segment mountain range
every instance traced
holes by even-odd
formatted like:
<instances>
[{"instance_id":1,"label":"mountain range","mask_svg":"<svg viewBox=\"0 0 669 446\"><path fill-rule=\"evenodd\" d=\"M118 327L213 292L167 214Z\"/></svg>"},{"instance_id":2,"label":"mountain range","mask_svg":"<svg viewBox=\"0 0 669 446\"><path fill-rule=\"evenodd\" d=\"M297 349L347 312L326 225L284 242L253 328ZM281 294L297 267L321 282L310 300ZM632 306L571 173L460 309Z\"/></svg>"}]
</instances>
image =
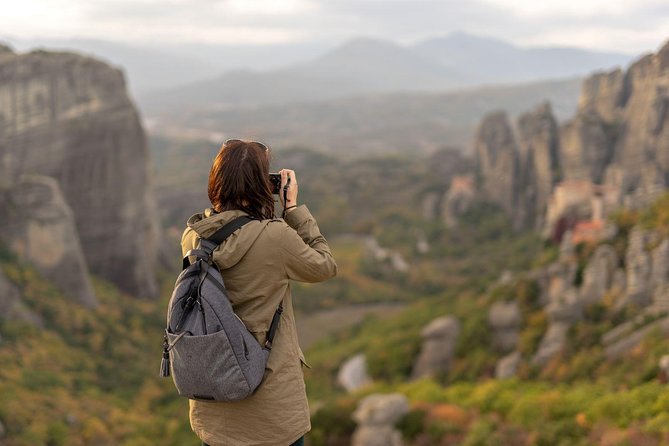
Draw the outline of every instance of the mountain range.
<instances>
[{"instance_id":1,"label":"mountain range","mask_svg":"<svg viewBox=\"0 0 669 446\"><path fill-rule=\"evenodd\" d=\"M438 90L495 83L516 83L549 78L553 79L584 75L596 69L604 69L628 63L632 56L621 53L608 53L568 47L520 47L498 39L461 33L426 39L407 45L401 45L391 41L369 38L355 38L337 45L319 42L266 45L232 45L197 43L165 44L136 44L90 39L51 39L29 40L0 35L0 40L21 51L36 48L68 50L94 55L126 70L131 91L143 106L160 106L165 103L197 101L207 103L276 103L317 99L367 92L409 90Z\"/></svg>"},{"instance_id":2,"label":"mountain range","mask_svg":"<svg viewBox=\"0 0 669 446\"><path fill-rule=\"evenodd\" d=\"M413 91L440 91L491 84L519 83L543 79L556 79L586 74L593 71L627 64L632 57L619 53L605 53L573 48L521 48L500 40L458 33L444 37L425 40L406 47L390 41L368 38L355 38L313 59L276 69L263 71L246 69L229 71L207 80L189 83L172 88L139 94L140 105L149 113L167 108L185 109L200 108L217 108L242 105L252 106L309 101L380 92Z\"/></svg>"}]
</instances>

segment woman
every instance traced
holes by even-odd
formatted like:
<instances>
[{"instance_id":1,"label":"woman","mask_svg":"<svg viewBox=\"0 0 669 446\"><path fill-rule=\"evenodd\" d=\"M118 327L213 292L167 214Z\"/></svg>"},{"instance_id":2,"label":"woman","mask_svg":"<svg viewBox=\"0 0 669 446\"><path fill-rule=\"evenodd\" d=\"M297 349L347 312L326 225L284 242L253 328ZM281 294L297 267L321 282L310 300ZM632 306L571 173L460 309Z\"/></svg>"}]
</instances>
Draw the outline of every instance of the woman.
<instances>
[{"instance_id":1,"label":"woman","mask_svg":"<svg viewBox=\"0 0 669 446\"><path fill-rule=\"evenodd\" d=\"M237 217L247 215L257 219L241 227L213 252L213 259L223 276L234 310L260 343L264 344L267 331L276 308L282 303L284 308L274 339L262 383L253 395L246 399L228 403L190 400L190 426L205 445L218 446L282 446L303 444L303 436L311 427L302 368L302 364L307 365L298 343L289 281L320 282L335 276L338 270L326 240L321 234L315 220L305 205L297 206L298 186L295 171L281 169L281 200L285 219L274 219L274 203L269 177L269 150L261 143L229 139L223 146L214 160L209 176L208 193L212 207L190 217L181 240L182 255L198 245L198 237L206 238Z\"/></svg>"}]
</instances>

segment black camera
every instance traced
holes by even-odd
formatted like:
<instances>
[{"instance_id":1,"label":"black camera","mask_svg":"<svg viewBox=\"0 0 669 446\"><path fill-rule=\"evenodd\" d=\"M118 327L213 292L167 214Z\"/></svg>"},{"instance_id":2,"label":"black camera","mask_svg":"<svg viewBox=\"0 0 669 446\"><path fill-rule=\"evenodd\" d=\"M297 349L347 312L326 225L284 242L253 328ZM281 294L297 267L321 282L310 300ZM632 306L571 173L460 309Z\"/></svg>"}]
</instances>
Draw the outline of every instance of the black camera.
<instances>
[{"instance_id":1,"label":"black camera","mask_svg":"<svg viewBox=\"0 0 669 446\"><path fill-rule=\"evenodd\" d=\"M270 183L272 186L272 194L278 195L280 193L281 183L281 174L279 173L270 173L269 176Z\"/></svg>"}]
</instances>

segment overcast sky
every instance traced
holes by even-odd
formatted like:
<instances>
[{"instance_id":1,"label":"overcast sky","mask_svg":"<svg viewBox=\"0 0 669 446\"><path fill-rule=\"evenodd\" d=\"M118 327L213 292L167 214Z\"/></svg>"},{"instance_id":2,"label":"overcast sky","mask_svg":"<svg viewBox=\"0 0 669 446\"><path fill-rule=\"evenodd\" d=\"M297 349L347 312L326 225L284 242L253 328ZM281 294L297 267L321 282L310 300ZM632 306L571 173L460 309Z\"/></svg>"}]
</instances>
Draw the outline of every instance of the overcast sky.
<instances>
[{"instance_id":1,"label":"overcast sky","mask_svg":"<svg viewBox=\"0 0 669 446\"><path fill-rule=\"evenodd\" d=\"M404 44L424 38L462 31L504 39L523 46L552 45L574 46L631 53L655 50L669 38L669 0L378 0L0 0L0 35L22 39L93 38L142 44L180 42L247 44L319 42L334 43L358 36L388 38Z\"/></svg>"}]
</instances>

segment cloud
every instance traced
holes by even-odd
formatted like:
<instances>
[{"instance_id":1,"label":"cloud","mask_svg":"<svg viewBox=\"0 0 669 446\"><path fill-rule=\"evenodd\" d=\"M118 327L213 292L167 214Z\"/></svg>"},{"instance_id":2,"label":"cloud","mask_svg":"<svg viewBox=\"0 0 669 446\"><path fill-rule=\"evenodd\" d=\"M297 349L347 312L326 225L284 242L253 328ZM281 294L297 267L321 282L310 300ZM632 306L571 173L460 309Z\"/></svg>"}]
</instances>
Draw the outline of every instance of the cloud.
<instances>
[{"instance_id":1,"label":"cloud","mask_svg":"<svg viewBox=\"0 0 669 446\"><path fill-rule=\"evenodd\" d=\"M140 43L161 41L165 43L196 42L245 44L325 42L331 44L357 36L379 37L407 43L428 37L462 31L504 39L523 45L568 45L634 52L655 49L669 34L669 3L665 0L335 0L120 0L95 1L74 0L0 0L0 30L21 37L84 37Z\"/></svg>"}]
</instances>

